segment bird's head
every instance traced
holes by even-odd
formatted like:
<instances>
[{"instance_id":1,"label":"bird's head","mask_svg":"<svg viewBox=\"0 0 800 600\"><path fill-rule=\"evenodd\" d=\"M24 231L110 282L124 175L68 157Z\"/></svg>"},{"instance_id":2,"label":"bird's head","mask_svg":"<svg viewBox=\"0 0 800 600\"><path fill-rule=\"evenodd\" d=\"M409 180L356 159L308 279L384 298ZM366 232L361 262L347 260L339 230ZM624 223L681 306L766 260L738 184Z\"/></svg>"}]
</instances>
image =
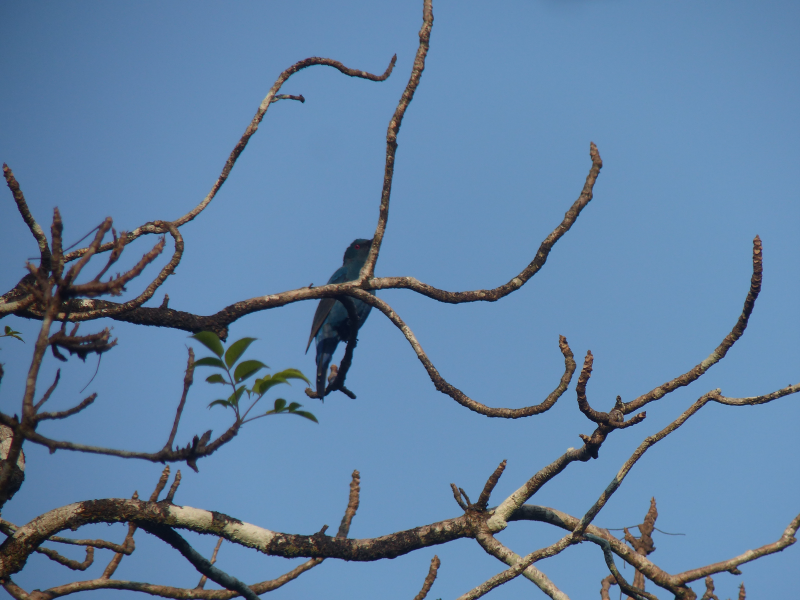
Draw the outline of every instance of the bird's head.
<instances>
[{"instance_id":1,"label":"bird's head","mask_svg":"<svg viewBox=\"0 0 800 600\"><path fill-rule=\"evenodd\" d=\"M362 239L355 239L347 249L344 255L343 263L347 263L353 261L357 261L363 264L365 262L371 248L372 240Z\"/></svg>"}]
</instances>

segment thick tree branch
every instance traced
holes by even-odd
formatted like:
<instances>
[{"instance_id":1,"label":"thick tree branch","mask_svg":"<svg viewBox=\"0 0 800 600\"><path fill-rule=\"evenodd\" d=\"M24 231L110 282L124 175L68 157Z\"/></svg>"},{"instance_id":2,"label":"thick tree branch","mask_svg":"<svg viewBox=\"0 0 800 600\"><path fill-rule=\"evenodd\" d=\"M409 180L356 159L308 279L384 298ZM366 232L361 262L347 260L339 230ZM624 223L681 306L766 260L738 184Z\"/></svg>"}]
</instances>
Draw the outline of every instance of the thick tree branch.
<instances>
[{"instance_id":1,"label":"thick tree branch","mask_svg":"<svg viewBox=\"0 0 800 600\"><path fill-rule=\"evenodd\" d=\"M47 512L20 528L0 546L0 578L12 575L22 569L30 553L48 538L66 529L73 529L91 523L108 523L125 522L137 524L147 523L189 530L224 538L234 543L253 548L266 554L290 558L301 557L337 558L358 561L370 561L396 557L424 547L428 547L464 537L471 537L469 524L464 516L375 538L360 540L316 534L307 536L275 532L243 522L220 513L162 503L120 499L108 499L78 502Z\"/></svg>"}]
</instances>

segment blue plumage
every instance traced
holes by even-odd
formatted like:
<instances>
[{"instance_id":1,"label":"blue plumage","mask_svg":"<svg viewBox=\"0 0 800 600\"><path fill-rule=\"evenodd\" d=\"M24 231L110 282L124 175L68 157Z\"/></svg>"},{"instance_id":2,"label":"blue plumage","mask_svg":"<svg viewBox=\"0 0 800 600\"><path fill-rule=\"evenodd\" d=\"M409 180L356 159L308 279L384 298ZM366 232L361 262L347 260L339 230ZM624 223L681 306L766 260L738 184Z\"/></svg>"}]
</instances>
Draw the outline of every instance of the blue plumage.
<instances>
[{"instance_id":1,"label":"blue plumage","mask_svg":"<svg viewBox=\"0 0 800 600\"><path fill-rule=\"evenodd\" d=\"M342 303L331 298L322 298L314 315L306 352L310 346L311 340L315 339L317 352L316 359L317 368L316 385L317 394L321 399L324 395L328 370L334 353L340 341L346 341L350 334L349 321L347 311ZM373 240L358 239L350 244L345 253L342 266L329 278L328 284L342 283L357 279L361 269L365 263ZM357 329L362 326L371 310L371 306L359 300L352 298L358 317Z\"/></svg>"}]
</instances>

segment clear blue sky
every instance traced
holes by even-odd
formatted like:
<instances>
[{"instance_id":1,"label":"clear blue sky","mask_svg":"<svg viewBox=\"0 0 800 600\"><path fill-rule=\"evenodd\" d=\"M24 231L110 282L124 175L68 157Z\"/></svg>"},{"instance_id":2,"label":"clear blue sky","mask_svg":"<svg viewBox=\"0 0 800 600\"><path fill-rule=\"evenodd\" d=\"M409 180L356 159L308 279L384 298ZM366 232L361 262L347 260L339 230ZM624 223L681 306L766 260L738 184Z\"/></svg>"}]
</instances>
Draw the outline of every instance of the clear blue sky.
<instances>
[{"instance_id":1,"label":"clear blue sky","mask_svg":"<svg viewBox=\"0 0 800 600\"><path fill-rule=\"evenodd\" d=\"M451 291L496 286L521 270L579 193L589 167L589 141L597 143L605 164L592 201L539 274L520 291L496 304L448 306L402 291L380 293L409 324L445 378L485 405L517 407L540 402L556 385L564 365L556 341L563 333L579 360L589 348L596 358L588 395L596 409L608 410L617 394L627 401L690 368L708 355L736 322L749 284L752 238L760 234L764 244L764 285L748 330L726 359L700 381L647 408L647 421L610 437L596 461L572 465L531 500L582 516L644 436L660 429L706 391L718 387L729 396L760 395L799 380L800 260L797 141L800 137L800 6L795 2L438 2L425 74L401 129L390 217L377 275L409 275ZM421 2L35 3L6 1L0 7L0 159L13 168L36 218L47 227L55 205L63 212L66 242L74 242L109 215L119 230L182 215L204 197L269 87L284 68L310 55L332 57L352 67L381 73L395 52L398 66L387 83L357 81L320 66L292 78L282 92L305 95L306 103L280 102L272 108L217 198L201 217L183 228L187 251L176 275L163 288L175 309L208 315L235 301L326 281L352 239L373 235L383 174L385 128L408 77L421 21ZM320 425L294 417L257 420L195 473L185 467L176 503L216 510L274 530L309 534L340 521L353 468L362 473L362 502L350 535L372 537L458 515L448 484L455 482L474 496L502 458L510 463L493 496L497 502L593 429L576 408L574 385L548 414L509 423L473 414L436 391L402 335L377 312L365 324L348 381L358 400L336 395L321 405L295 385L284 394L316 412ZM775 541L799 510L797 433L800 397L789 397L758 408L709 406L645 456L595 523L608 528L640 524L653 495L659 504L658 528L686 536L656 536L655 562L672 573L699 566ZM154 451L165 442L180 394L188 341L186 333L110 322L119 341L86 391L100 394L96 404L73 419L41 427L55 438ZM269 598L413 598L435 552L443 561L431 598L453 598L504 568L468 540L375 564L325 563ZM53 508L76 500L150 494L161 466L26 447L27 483L2 516L19 524ZM258 336L249 353L277 369L296 367L313 374L313 354L303 355L315 303L301 303L247 317L233 325L231 337ZM740 580L751 598L789 598L800 586L800 547L716 577L718 596L734 598ZM117 577L194 587L198 576L173 550L139 531L135 555L122 561ZM571 599L596 597L606 571L600 550L586 543L538 565ZM0 289L10 290L37 249L6 190L0 203ZM2 322L23 332L27 344L2 339L0 357L7 371L0 392L2 411L17 412L37 324L10 317ZM228 413L206 407L216 391L197 377L178 436L180 444L211 427L218 434L230 423ZM278 576L293 564L224 544L217 564L248 583ZM50 403L53 411L75 405L97 365L72 358ZM72 581L75 574L36 555L16 581L28 589ZM499 537L521 555L562 535L544 526L522 523ZM495 600L540 597L541 593L522 578L493 592ZM101 526L80 534L122 540L125 528ZM101 551L86 577L98 576L111 554ZM146 237L128 249L128 263L150 247ZM40 383L46 388L58 364L48 357ZM207 555L216 540L188 536ZM129 598L134 594L101 592L79 598Z\"/></svg>"}]
</instances>

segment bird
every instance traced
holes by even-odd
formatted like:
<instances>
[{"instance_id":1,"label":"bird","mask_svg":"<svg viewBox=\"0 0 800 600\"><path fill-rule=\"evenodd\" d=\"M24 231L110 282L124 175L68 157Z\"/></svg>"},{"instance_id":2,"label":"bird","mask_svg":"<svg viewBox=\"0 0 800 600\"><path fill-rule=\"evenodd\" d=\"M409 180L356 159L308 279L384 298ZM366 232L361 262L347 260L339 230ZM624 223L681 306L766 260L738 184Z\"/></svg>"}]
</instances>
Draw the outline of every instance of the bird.
<instances>
[{"instance_id":1,"label":"bird","mask_svg":"<svg viewBox=\"0 0 800 600\"><path fill-rule=\"evenodd\" d=\"M316 362L317 366L316 383L317 395L321 400L324 396L326 387L326 376L334 353L340 341L349 339L350 329L348 314L344 305L333 298L322 298L317 307L313 320L306 350L308 352L312 339L316 341ZM344 254L342 266L333 273L327 284L337 284L356 280L365 263L371 247L372 239L356 239L348 247ZM358 317L357 329L361 328L368 316L372 306L351 297ZM375 291L370 291L371 294L375 295Z\"/></svg>"}]
</instances>

